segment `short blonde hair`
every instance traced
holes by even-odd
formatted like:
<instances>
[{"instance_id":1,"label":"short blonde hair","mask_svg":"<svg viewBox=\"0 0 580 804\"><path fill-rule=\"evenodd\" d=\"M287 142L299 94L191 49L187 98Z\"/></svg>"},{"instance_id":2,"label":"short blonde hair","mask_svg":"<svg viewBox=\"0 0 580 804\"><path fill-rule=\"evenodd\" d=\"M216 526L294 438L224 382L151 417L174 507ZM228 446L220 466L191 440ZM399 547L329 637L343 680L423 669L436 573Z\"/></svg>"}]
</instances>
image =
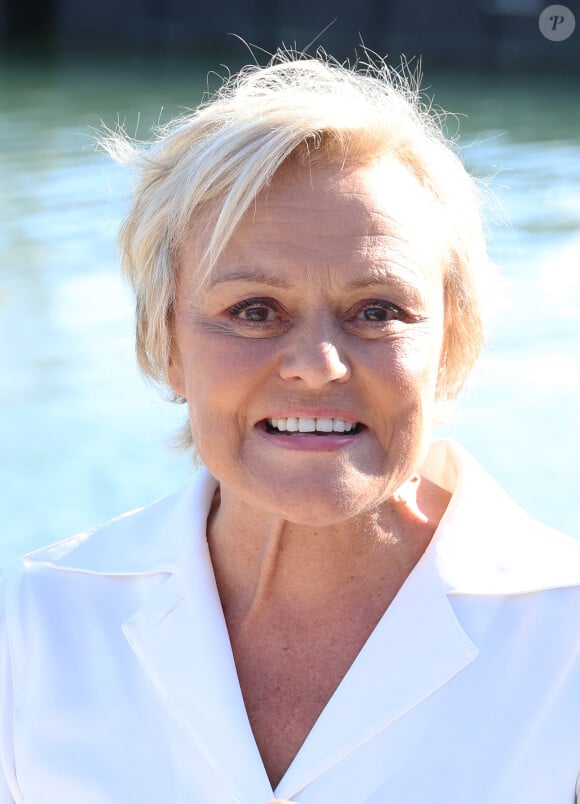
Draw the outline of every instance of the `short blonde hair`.
<instances>
[{"instance_id":1,"label":"short blonde hair","mask_svg":"<svg viewBox=\"0 0 580 804\"><path fill-rule=\"evenodd\" d=\"M134 202L119 236L123 271L136 295L136 345L138 361L143 373L166 387L172 342L171 317L174 302L180 248L189 232L201 234L207 246L199 265L199 286L201 290L221 252L254 199L291 155L301 153L309 160L323 160L338 165L364 161L382 153L394 155L415 176L442 211L446 225L445 268L445 343L437 395L443 402L453 399L459 392L482 347L482 294L492 272L486 250L477 183L467 172L442 129L441 116L422 100L417 83L408 70L395 71L382 61L351 66L340 65L321 52L313 58L279 51L266 67L250 66L228 79L214 97L159 130L154 141L145 146L118 131L103 139L103 146L116 159L137 169Z\"/></svg>"}]
</instances>

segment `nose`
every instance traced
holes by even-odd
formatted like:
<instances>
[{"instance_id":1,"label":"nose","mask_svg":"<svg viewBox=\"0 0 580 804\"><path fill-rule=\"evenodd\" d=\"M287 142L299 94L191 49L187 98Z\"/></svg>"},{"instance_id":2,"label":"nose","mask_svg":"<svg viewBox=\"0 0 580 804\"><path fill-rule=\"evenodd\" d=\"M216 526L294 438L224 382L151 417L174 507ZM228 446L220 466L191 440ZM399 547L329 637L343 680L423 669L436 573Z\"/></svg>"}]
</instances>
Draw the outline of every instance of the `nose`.
<instances>
[{"instance_id":1,"label":"nose","mask_svg":"<svg viewBox=\"0 0 580 804\"><path fill-rule=\"evenodd\" d=\"M348 380L351 374L351 369L347 361L344 348L341 341L341 334L328 322L318 319L295 326L279 367L280 377L284 380L300 380L313 389L324 387L328 383Z\"/></svg>"}]
</instances>

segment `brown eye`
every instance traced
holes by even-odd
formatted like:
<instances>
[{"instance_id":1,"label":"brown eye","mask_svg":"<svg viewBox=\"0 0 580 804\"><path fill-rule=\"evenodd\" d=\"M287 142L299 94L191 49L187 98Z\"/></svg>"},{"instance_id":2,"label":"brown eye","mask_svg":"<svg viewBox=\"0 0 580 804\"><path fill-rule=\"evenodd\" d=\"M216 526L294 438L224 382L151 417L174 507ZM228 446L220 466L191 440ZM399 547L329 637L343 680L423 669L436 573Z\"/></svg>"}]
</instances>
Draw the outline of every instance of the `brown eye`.
<instances>
[{"instance_id":1,"label":"brown eye","mask_svg":"<svg viewBox=\"0 0 580 804\"><path fill-rule=\"evenodd\" d=\"M269 313L271 312L268 308L262 307L253 307L243 310L240 316L247 320L255 322L260 322L268 320Z\"/></svg>"},{"instance_id":2,"label":"brown eye","mask_svg":"<svg viewBox=\"0 0 580 804\"><path fill-rule=\"evenodd\" d=\"M363 315L365 320L372 321L385 321L389 312L385 308L381 307L374 306L372 307L368 307L363 311Z\"/></svg>"},{"instance_id":3,"label":"brown eye","mask_svg":"<svg viewBox=\"0 0 580 804\"><path fill-rule=\"evenodd\" d=\"M383 323L395 319L400 319L405 318L405 313L399 307L387 302L374 301L364 305L359 314L363 321L367 321L373 323Z\"/></svg>"},{"instance_id":4,"label":"brown eye","mask_svg":"<svg viewBox=\"0 0 580 804\"><path fill-rule=\"evenodd\" d=\"M255 323L260 323L273 321L275 317L275 312L270 304L267 304L266 302L253 299L254 300L245 300L235 305L228 311L231 316L240 320Z\"/></svg>"}]
</instances>

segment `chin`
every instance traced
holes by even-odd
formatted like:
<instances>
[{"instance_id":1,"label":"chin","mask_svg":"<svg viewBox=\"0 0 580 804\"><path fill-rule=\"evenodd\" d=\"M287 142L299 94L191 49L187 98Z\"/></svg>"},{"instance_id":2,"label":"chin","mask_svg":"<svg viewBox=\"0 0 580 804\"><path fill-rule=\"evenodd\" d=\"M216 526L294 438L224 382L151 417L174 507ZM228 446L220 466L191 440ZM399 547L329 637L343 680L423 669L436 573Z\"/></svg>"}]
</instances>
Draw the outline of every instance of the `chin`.
<instances>
[{"instance_id":1,"label":"chin","mask_svg":"<svg viewBox=\"0 0 580 804\"><path fill-rule=\"evenodd\" d=\"M353 485L345 483L334 483L320 484L314 491L312 482L302 487L297 485L289 495L287 489L284 494L284 504L280 506L281 494L279 490L264 491L264 498L273 502L268 507L274 513L294 524L307 527L327 527L332 526L356 516L376 503L375 499L369 500L365 493L357 494L353 493Z\"/></svg>"},{"instance_id":2,"label":"chin","mask_svg":"<svg viewBox=\"0 0 580 804\"><path fill-rule=\"evenodd\" d=\"M287 522L300 527L315 529L322 529L334 527L354 517L359 511L333 511L317 509L313 509L297 511L297 510L281 512L281 517Z\"/></svg>"}]
</instances>

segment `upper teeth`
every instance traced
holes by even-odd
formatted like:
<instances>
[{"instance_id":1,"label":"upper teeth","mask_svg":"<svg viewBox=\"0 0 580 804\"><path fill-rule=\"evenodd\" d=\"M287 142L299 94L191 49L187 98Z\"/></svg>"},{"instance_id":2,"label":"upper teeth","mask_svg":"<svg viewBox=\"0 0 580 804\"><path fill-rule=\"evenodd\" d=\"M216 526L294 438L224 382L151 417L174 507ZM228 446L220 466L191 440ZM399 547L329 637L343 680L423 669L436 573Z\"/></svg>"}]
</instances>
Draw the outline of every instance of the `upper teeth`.
<instances>
[{"instance_id":1,"label":"upper teeth","mask_svg":"<svg viewBox=\"0 0 580 804\"><path fill-rule=\"evenodd\" d=\"M287 417L289 418L268 419L269 424L281 431L298 432L348 432L356 426L356 424L339 419L325 418L307 418Z\"/></svg>"}]
</instances>

